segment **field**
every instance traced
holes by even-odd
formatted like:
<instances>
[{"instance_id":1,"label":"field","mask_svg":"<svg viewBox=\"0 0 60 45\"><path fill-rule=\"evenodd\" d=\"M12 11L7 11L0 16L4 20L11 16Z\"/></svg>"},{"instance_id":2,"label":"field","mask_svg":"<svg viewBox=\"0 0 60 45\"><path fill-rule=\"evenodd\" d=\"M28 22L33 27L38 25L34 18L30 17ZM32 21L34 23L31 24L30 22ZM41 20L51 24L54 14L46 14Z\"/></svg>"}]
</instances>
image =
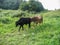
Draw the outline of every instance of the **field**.
<instances>
[{"instance_id":1,"label":"field","mask_svg":"<svg viewBox=\"0 0 60 45\"><path fill-rule=\"evenodd\" d=\"M35 14L34 12L32 13L28 13L27 11L13 10L0 10L0 45L60 45L60 10L50 11L44 11L40 13ZM20 17L16 17L17 15L20 16L18 15L22 12L23 12L26 14L22 16L29 17L37 15L42 15L43 17L43 23L39 25L36 26L33 22L31 25L31 29L30 27L29 29L27 25L24 25L25 30L24 28L24 30L20 30L20 32L18 32L18 27L15 26L15 23Z\"/></svg>"}]
</instances>

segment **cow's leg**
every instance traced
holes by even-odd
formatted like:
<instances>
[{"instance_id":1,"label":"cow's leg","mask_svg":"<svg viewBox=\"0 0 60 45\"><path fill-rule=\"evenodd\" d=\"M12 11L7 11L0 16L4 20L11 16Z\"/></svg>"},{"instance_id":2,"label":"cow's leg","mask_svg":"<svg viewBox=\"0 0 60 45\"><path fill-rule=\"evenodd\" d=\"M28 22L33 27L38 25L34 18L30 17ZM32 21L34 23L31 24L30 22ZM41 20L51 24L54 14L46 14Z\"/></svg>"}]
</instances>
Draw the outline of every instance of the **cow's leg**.
<instances>
[{"instance_id":1,"label":"cow's leg","mask_svg":"<svg viewBox=\"0 0 60 45\"><path fill-rule=\"evenodd\" d=\"M32 23L29 23L29 28L32 26L30 24Z\"/></svg>"},{"instance_id":2,"label":"cow's leg","mask_svg":"<svg viewBox=\"0 0 60 45\"><path fill-rule=\"evenodd\" d=\"M38 22L36 22L36 27L38 24Z\"/></svg>"},{"instance_id":3,"label":"cow's leg","mask_svg":"<svg viewBox=\"0 0 60 45\"><path fill-rule=\"evenodd\" d=\"M24 30L23 24L22 26L22 30Z\"/></svg>"},{"instance_id":4,"label":"cow's leg","mask_svg":"<svg viewBox=\"0 0 60 45\"><path fill-rule=\"evenodd\" d=\"M20 32L21 27L20 25L19 30Z\"/></svg>"}]
</instances>

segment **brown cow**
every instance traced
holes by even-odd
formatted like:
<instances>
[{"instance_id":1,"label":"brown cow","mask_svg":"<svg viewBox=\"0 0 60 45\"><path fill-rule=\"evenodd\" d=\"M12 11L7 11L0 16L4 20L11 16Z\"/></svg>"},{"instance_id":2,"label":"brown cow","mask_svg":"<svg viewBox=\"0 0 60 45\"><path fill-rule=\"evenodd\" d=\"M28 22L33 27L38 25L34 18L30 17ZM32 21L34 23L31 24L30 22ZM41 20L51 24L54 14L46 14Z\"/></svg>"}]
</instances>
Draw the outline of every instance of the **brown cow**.
<instances>
[{"instance_id":1,"label":"brown cow","mask_svg":"<svg viewBox=\"0 0 60 45\"><path fill-rule=\"evenodd\" d=\"M44 22L43 21L43 17L41 16L35 16L31 18L31 21L37 24L40 23Z\"/></svg>"}]
</instances>

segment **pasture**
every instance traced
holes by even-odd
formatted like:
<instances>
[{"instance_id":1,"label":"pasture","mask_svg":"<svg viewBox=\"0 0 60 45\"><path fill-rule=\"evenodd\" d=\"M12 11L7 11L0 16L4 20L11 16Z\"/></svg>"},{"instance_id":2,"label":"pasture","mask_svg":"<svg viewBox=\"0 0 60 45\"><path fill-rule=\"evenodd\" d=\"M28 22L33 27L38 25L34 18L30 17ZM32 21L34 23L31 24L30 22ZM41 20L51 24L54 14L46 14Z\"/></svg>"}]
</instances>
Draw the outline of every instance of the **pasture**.
<instances>
[{"instance_id":1,"label":"pasture","mask_svg":"<svg viewBox=\"0 0 60 45\"><path fill-rule=\"evenodd\" d=\"M60 45L60 10L50 11L44 11L40 13L35 14L34 12L32 13L28 13L27 11L13 10L0 10L0 45ZM39 25L36 26L33 22L31 25L31 29L30 27L29 29L27 25L24 25L25 30L24 28L24 30L20 30L20 32L18 32L18 28L20 28L15 26L15 22L21 17L20 13L24 12L24 14L21 16L25 17L31 17L37 15L43 15L43 23ZM18 17L19 15L20 17ZM18 15L18 16L17 17L17 15Z\"/></svg>"}]
</instances>

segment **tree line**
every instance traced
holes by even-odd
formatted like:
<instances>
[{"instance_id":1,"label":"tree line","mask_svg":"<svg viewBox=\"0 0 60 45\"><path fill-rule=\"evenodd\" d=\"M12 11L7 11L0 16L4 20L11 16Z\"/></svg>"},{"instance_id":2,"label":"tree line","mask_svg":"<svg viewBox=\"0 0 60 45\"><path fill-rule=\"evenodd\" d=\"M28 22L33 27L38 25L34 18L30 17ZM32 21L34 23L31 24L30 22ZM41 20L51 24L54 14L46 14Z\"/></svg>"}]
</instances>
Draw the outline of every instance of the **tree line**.
<instances>
[{"instance_id":1,"label":"tree line","mask_svg":"<svg viewBox=\"0 0 60 45\"><path fill-rule=\"evenodd\" d=\"M20 9L24 11L26 10L30 11L34 11L39 12L43 10L44 10L44 8L42 4L42 3L37 0L28 0L30 1L22 0L0 0L0 8L3 9L12 9L13 10Z\"/></svg>"}]
</instances>

